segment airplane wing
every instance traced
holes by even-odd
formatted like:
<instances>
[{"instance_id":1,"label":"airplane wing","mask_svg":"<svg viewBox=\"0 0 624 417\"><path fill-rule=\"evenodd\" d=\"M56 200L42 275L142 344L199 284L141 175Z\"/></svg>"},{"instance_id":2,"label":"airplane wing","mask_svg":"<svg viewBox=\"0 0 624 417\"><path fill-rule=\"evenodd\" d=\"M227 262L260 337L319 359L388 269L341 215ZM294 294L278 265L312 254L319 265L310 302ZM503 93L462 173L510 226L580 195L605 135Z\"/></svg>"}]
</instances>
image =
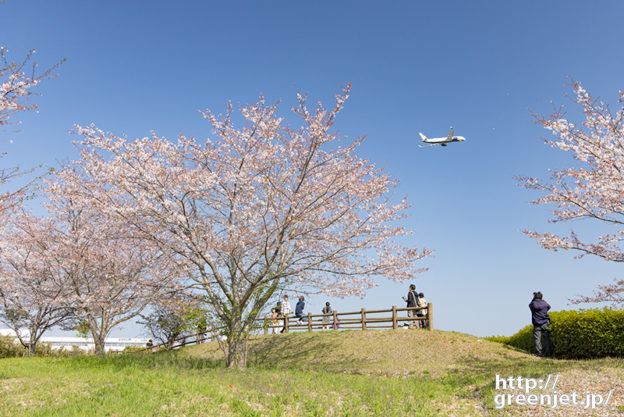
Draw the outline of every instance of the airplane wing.
<instances>
[{"instance_id":1,"label":"airplane wing","mask_svg":"<svg viewBox=\"0 0 624 417\"><path fill-rule=\"evenodd\" d=\"M452 141L454 134L454 130L452 126L449 134L447 138L447 141Z\"/></svg>"}]
</instances>

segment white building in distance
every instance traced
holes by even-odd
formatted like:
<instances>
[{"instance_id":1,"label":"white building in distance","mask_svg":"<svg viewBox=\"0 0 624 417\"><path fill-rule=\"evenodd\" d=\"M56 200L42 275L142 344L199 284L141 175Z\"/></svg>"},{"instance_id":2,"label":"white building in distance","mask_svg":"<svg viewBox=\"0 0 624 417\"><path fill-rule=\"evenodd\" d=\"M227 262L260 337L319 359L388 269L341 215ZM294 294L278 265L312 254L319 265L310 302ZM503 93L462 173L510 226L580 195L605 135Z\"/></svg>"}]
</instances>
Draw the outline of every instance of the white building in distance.
<instances>
[{"instance_id":1,"label":"white building in distance","mask_svg":"<svg viewBox=\"0 0 624 417\"><path fill-rule=\"evenodd\" d=\"M85 351L94 350L93 338L73 337L49 337L43 336L39 339L39 343L49 343L53 350L63 349L66 350L71 350L75 346ZM105 351L121 351L129 346L134 347L145 347L149 339L139 338L105 338ZM18 342L15 332L10 329L0 329L0 335L14 337L16 342ZM27 330L24 334L28 334Z\"/></svg>"}]
</instances>

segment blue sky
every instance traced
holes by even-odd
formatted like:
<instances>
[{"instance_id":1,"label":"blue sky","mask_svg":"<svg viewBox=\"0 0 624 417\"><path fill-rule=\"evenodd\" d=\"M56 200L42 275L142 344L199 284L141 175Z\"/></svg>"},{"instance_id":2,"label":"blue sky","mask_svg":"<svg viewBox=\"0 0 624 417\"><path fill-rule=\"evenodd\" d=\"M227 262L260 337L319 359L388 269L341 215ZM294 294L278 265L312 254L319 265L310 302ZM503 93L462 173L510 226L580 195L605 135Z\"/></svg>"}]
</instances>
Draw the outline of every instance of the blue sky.
<instances>
[{"instance_id":1,"label":"blue sky","mask_svg":"<svg viewBox=\"0 0 624 417\"><path fill-rule=\"evenodd\" d=\"M432 268L414 283L435 306L435 327L479 335L510 334L531 321L528 306L532 291L541 290L555 310L572 308L566 300L622 275L618 265L591 258L573 259L573 253L548 253L519 231L526 228L542 231L565 231L573 227L591 235L597 229L590 222L550 226L548 209L528 204L536 195L519 187L513 178L522 175L546 177L548 169L570 165L570 156L548 147L539 139L547 133L535 124L530 112L550 113L553 104L569 104L568 76L580 81L593 93L616 105L617 91L624 88L621 19L624 2L541 1L505 2L486 1L390 2L366 1L272 2L116 1L101 2L8 0L0 5L0 44L9 48L12 57L19 58L30 48L37 48L36 60L45 68L66 57L57 78L40 84L39 113L21 114L21 132L0 131L1 148L9 151L6 161L27 167L75 158L70 131L73 124L96 123L98 127L131 137L148 135L151 130L173 139L180 133L204 137L211 133L197 109L224 110L228 99L238 106L255 101L262 92L270 102L282 99L281 109L286 114L299 90L327 103L349 81L353 83L352 95L336 125L348 137L367 136L360 153L401 181L397 196L407 195L412 207L407 225L416 232L408 243L437 250L425 263ZM362 299L330 300L340 312L400 305L407 286L380 280L381 286ZM418 130L430 136L446 135L450 125L468 141L443 148L419 148ZM319 313L326 299L318 296L309 299L309 310ZM113 334L133 336L138 330L131 324Z\"/></svg>"}]
</instances>

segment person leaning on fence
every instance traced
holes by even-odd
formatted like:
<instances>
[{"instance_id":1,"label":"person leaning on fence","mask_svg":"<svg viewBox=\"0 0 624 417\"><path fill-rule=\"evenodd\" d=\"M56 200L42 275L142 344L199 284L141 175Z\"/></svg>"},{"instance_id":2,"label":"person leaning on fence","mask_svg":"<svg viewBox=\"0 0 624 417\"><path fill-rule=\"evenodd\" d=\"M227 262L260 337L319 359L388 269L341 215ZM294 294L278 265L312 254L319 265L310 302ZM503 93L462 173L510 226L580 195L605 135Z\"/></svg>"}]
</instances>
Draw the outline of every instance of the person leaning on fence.
<instances>
[{"instance_id":1,"label":"person leaning on fence","mask_svg":"<svg viewBox=\"0 0 624 417\"><path fill-rule=\"evenodd\" d=\"M533 299L529 305L532 315L532 323L534 327L534 334L536 350L539 356L551 356L552 350L552 346L550 340L549 332L550 319L548 313L551 307L543 298L542 292L533 292ZM542 338L544 343L542 344Z\"/></svg>"},{"instance_id":2,"label":"person leaning on fence","mask_svg":"<svg viewBox=\"0 0 624 417\"><path fill-rule=\"evenodd\" d=\"M427 314L427 308L423 308L425 309L417 310L417 317L422 318L424 319L419 320L418 323L420 328L424 328L425 326L425 322L424 318ZM423 294L422 292L418 294L417 306L420 307L427 307L427 302L425 298L424 297L424 292Z\"/></svg>"},{"instance_id":3,"label":"person leaning on fence","mask_svg":"<svg viewBox=\"0 0 624 417\"><path fill-rule=\"evenodd\" d=\"M304 316L305 301L303 296L299 296L299 300L296 305L295 310L295 315L298 319L298 324L304 323L303 322L307 319Z\"/></svg>"},{"instance_id":4,"label":"person leaning on fence","mask_svg":"<svg viewBox=\"0 0 624 417\"><path fill-rule=\"evenodd\" d=\"M322 314L324 314L323 319L323 325L322 329L324 330L328 330L330 322L333 321L331 316L328 316L333 313L333 311L331 307L329 302L326 302L325 306L322 310Z\"/></svg>"},{"instance_id":5,"label":"person leaning on fence","mask_svg":"<svg viewBox=\"0 0 624 417\"><path fill-rule=\"evenodd\" d=\"M288 317L292 312L291 306L289 302L288 295L284 295L282 305L282 314L284 317Z\"/></svg>"},{"instance_id":6,"label":"person leaning on fence","mask_svg":"<svg viewBox=\"0 0 624 417\"><path fill-rule=\"evenodd\" d=\"M406 301L408 308L413 307L418 307L418 295L415 290L415 286L416 285L412 284L409 286L409 290L407 298L403 296L403 300ZM408 318L416 318L416 310L408 310L407 313ZM415 320L409 320L409 326L410 328L416 325Z\"/></svg>"}]
</instances>

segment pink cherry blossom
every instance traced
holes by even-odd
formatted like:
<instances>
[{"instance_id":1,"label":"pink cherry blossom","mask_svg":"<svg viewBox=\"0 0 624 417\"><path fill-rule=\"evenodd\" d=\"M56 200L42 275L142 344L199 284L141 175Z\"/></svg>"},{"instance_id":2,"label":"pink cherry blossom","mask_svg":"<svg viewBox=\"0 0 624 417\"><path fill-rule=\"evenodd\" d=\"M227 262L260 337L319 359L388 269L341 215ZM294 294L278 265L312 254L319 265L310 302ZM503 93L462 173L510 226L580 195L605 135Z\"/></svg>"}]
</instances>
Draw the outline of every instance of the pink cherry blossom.
<instances>
[{"instance_id":1,"label":"pink cherry blossom","mask_svg":"<svg viewBox=\"0 0 624 417\"><path fill-rule=\"evenodd\" d=\"M7 48L0 46L0 134L4 132L3 127L11 123L9 119L14 113L37 109L36 104L29 104L29 98L34 94L32 90L40 81L54 76L53 71L66 60L61 61L47 70L40 73L37 72L37 64L31 60L35 50L31 50L21 62L9 61ZM27 187L13 191L0 193L0 217L11 207L18 205L23 197ZM14 177L25 174L18 166L10 167L0 166L0 187ZM0 148L0 159L4 154L4 150ZM10 139L0 143L13 143Z\"/></svg>"},{"instance_id":2,"label":"pink cherry blossom","mask_svg":"<svg viewBox=\"0 0 624 417\"><path fill-rule=\"evenodd\" d=\"M298 106L293 110L303 123L297 128L285 125L276 105L267 105L261 96L258 103L241 108L244 126L234 127L231 105L224 117L218 117L208 110L201 112L213 130L213 136L203 141L182 135L174 142L154 134L148 138L129 140L90 126L76 126L76 132L84 137L79 144L80 159L58 175L75 188L70 194L102 213L132 225L134 234L167 251L173 259L185 266L194 288L203 291L229 342L227 360L229 366L245 366L245 341L256 317L279 289L290 288L342 296L361 295L378 284L381 277L396 281L412 279L425 269L416 264L431 251L401 245L412 232L398 225L406 215L407 202L390 203L389 194L398 184L371 162L357 156L357 150L363 138L348 142L333 129L335 120L349 94L350 85L336 96L334 108L309 107L304 95L298 95Z\"/></svg>"},{"instance_id":3,"label":"pink cherry blossom","mask_svg":"<svg viewBox=\"0 0 624 417\"><path fill-rule=\"evenodd\" d=\"M532 203L554 205L552 222L565 222L584 218L607 225L611 228L611 232L595 238L593 242L580 237L572 230L568 236L530 231L523 232L537 240L546 249L556 251L561 249L578 251L579 258L587 254L598 256L608 261L624 262L624 252L622 248L624 216L624 107L613 113L606 104L592 97L579 83L574 83L575 96L574 101L582 107L586 119L581 123L575 124L568 120L563 110L557 111L549 117L536 116L539 123L552 133L553 137L545 141L548 145L571 153L576 162L575 167L552 171L550 181L543 181L536 178L520 178L526 188L540 191L543 195ZM613 284L599 287L593 297L581 296L572 302L624 302L624 281L616 280ZM620 92L620 104L624 103L624 92Z\"/></svg>"},{"instance_id":4,"label":"pink cherry blossom","mask_svg":"<svg viewBox=\"0 0 624 417\"><path fill-rule=\"evenodd\" d=\"M60 277L53 273L44 255L54 238L53 224L48 219L40 219L25 211L17 211L0 228L1 241L0 254L0 321L14 330L20 342L28 351L30 355L34 354L37 342L46 330L60 323L67 317L68 313L64 307L68 288Z\"/></svg>"}]
</instances>

